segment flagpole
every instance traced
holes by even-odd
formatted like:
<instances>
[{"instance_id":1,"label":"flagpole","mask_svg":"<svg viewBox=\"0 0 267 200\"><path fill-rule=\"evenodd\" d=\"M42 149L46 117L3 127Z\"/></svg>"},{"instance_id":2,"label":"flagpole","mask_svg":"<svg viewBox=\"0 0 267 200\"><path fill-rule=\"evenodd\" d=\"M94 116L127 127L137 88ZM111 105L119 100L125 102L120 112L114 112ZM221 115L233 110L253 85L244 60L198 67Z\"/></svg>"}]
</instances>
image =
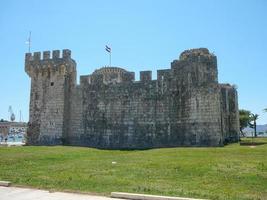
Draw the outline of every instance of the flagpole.
<instances>
[{"instance_id":1,"label":"flagpole","mask_svg":"<svg viewBox=\"0 0 267 200\"><path fill-rule=\"evenodd\" d=\"M28 46L29 44L28 49L29 54L31 50L31 31L29 33L28 44Z\"/></svg>"},{"instance_id":2,"label":"flagpole","mask_svg":"<svg viewBox=\"0 0 267 200\"><path fill-rule=\"evenodd\" d=\"M112 49L108 46L106 44L105 49L109 54L109 67L111 67L111 53Z\"/></svg>"},{"instance_id":3,"label":"flagpole","mask_svg":"<svg viewBox=\"0 0 267 200\"><path fill-rule=\"evenodd\" d=\"M111 50L110 52L109 55L110 53L109 58L109 65L111 68Z\"/></svg>"}]
</instances>

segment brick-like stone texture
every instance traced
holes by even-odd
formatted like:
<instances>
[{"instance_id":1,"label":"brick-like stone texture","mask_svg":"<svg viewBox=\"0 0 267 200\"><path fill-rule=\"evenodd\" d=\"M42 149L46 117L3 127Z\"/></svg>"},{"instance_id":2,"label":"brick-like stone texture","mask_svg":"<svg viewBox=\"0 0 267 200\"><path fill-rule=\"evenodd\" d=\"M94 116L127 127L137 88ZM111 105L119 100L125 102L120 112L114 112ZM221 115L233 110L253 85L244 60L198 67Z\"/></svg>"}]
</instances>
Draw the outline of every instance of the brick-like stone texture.
<instances>
[{"instance_id":1,"label":"brick-like stone texture","mask_svg":"<svg viewBox=\"0 0 267 200\"><path fill-rule=\"evenodd\" d=\"M76 85L76 63L71 57L71 50L63 50L62 58L59 51L54 51L50 59L50 52L45 51L41 60L41 53L26 54L25 63L25 70L31 78L30 117L28 135L28 144L37 145L53 145L60 144L84 146L111 149L140 149L160 147L193 146L221 146L226 143L238 141L239 123L237 92L235 87L228 84L218 84L217 57L212 54L205 48L185 50L180 56L179 60L174 60L171 64L171 69L157 70L157 80L152 80L152 71L140 71L140 81L135 81L135 74L118 67L102 67L91 74L80 77L80 84Z\"/></svg>"}]
</instances>

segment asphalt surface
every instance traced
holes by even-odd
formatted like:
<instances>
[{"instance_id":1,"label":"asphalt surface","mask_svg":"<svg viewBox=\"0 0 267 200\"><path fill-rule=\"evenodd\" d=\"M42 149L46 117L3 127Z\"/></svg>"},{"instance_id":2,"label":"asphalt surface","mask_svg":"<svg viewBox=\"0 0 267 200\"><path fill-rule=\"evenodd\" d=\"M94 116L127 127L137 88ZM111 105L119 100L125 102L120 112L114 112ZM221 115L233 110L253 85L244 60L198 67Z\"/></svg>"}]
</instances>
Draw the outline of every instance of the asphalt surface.
<instances>
[{"instance_id":1,"label":"asphalt surface","mask_svg":"<svg viewBox=\"0 0 267 200\"><path fill-rule=\"evenodd\" d=\"M116 198L117 199L102 196L98 196L82 194L71 193L59 192L51 192L44 190L31 189L27 188L11 187L4 187L0 186L0 200L120 200Z\"/></svg>"}]
</instances>

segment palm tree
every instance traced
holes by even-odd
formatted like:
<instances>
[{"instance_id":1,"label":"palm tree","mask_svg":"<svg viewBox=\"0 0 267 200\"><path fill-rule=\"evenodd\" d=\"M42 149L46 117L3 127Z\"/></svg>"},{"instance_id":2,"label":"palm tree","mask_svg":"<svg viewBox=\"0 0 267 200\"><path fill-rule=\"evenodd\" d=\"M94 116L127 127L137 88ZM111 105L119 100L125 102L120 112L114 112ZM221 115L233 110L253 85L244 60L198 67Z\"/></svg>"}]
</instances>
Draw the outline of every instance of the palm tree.
<instances>
[{"instance_id":1,"label":"palm tree","mask_svg":"<svg viewBox=\"0 0 267 200\"><path fill-rule=\"evenodd\" d=\"M259 117L259 115L257 114L253 114L253 112L250 116L252 122L253 120L253 123L249 123L250 127L254 129L254 136L257 137L256 127L257 125L256 126L256 121Z\"/></svg>"},{"instance_id":2,"label":"palm tree","mask_svg":"<svg viewBox=\"0 0 267 200\"><path fill-rule=\"evenodd\" d=\"M249 127L249 122L251 122L251 117L250 119L251 112L247 110L242 109L240 110L239 111L240 130L240 133L243 138L245 135L245 133L243 133L243 129L247 127L248 125Z\"/></svg>"}]
</instances>

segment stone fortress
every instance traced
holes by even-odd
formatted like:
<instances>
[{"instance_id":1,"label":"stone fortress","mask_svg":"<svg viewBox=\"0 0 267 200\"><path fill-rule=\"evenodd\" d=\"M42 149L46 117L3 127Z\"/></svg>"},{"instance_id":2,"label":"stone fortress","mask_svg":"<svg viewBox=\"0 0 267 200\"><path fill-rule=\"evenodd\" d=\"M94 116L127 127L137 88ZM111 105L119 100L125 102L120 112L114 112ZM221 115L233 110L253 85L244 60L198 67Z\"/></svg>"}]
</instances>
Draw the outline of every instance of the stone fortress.
<instances>
[{"instance_id":1,"label":"stone fortress","mask_svg":"<svg viewBox=\"0 0 267 200\"><path fill-rule=\"evenodd\" d=\"M157 70L157 80L152 80L152 71L140 71L140 81L135 81L135 73L118 67L103 67L88 75L80 76L80 85L76 81L76 63L71 57L71 51L66 49L60 54L59 50L53 51L51 56L49 51L44 51L41 59L41 52L27 53L25 59L25 70L31 79L30 108L30 114L27 141L29 145L71 145L84 146L108 149L140 149L162 147L193 146L222 146L226 143L238 141L239 131L239 118L237 92L234 86L218 83L217 57L205 48L185 50L178 59L171 62L171 69Z\"/></svg>"}]
</instances>

